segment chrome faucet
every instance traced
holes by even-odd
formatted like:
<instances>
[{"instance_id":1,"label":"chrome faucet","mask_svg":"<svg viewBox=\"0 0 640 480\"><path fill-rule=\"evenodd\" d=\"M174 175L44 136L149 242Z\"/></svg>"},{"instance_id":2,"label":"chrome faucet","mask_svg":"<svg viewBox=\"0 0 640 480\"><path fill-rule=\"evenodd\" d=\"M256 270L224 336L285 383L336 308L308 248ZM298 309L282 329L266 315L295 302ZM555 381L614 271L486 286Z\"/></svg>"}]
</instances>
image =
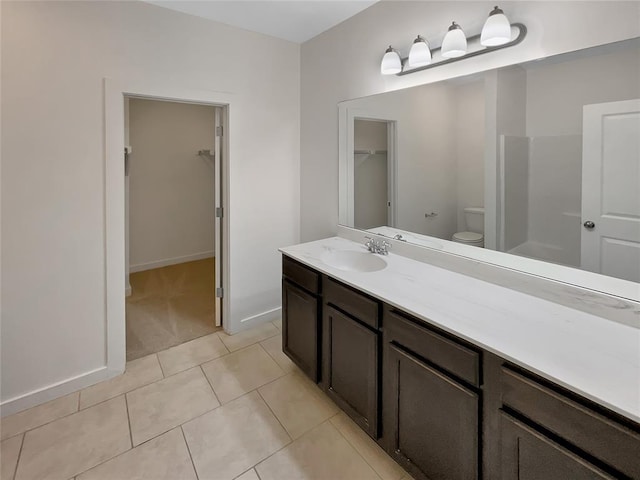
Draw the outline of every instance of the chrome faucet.
<instances>
[{"instance_id":1,"label":"chrome faucet","mask_svg":"<svg viewBox=\"0 0 640 480\"><path fill-rule=\"evenodd\" d=\"M391 244L385 240L378 240L367 236L366 238L367 240L364 245L371 253L383 255L388 255L389 251L391 248Z\"/></svg>"}]
</instances>

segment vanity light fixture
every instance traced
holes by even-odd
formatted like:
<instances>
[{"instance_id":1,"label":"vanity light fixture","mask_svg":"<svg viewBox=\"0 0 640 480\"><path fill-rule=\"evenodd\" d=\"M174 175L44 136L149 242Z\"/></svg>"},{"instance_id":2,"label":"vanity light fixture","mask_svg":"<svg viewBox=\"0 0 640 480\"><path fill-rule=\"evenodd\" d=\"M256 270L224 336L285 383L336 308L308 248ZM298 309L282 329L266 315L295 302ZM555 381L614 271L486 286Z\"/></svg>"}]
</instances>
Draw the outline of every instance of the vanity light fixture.
<instances>
[{"instance_id":1,"label":"vanity light fixture","mask_svg":"<svg viewBox=\"0 0 640 480\"><path fill-rule=\"evenodd\" d=\"M419 35L414 41L411 47L408 58L408 67L413 68L424 66L430 64L432 60L431 50L426 40Z\"/></svg>"},{"instance_id":2,"label":"vanity light fixture","mask_svg":"<svg viewBox=\"0 0 640 480\"><path fill-rule=\"evenodd\" d=\"M448 30L443 40L441 48L441 56L445 58L455 58L464 56L467 52L467 39L461 27L454 21Z\"/></svg>"},{"instance_id":3,"label":"vanity light fixture","mask_svg":"<svg viewBox=\"0 0 640 480\"><path fill-rule=\"evenodd\" d=\"M383 75L400 73L402 70L402 61L400 56L398 52L390 46L389 46L385 53L381 63L381 72Z\"/></svg>"},{"instance_id":4,"label":"vanity light fixture","mask_svg":"<svg viewBox=\"0 0 640 480\"><path fill-rule=\"evenodd\" d=\"M521 23L510 24L508 19L502 10L497 6L490 12L481 32L467 38L461 27L455 21L450 25L440 47L431 48L431 45L419 34L411 46L408 57L404 58L400 56L399 52L390 46L386 51L381 63L381 74L386 75L394 74L400 76L488 53L497 50L514 46L522 42L527 33L527 27Z\"/></svg>"},{"instance_id":5,"label":"vanity light fixture","mask_svg":"<svg viewBox=\"0 0 640 480\"><path fill-rule=\"evenodd\" d=\"M490 12L481 32L481 40L480 42L482 46L498 46L508 43L511 39L511 24L502 10L496 5L493 10Z\"/></svg>"}]
</instances>

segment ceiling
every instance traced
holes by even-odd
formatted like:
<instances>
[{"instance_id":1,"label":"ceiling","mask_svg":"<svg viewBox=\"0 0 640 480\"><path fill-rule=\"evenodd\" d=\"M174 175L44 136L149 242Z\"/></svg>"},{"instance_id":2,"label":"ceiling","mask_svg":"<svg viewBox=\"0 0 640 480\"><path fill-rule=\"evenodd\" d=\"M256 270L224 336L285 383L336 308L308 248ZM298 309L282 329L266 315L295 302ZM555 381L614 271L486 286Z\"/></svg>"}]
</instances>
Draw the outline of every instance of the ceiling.
<instances>
[{"instance_id":1,"label":"ceiling","mask_svg":"<svg viewBox=\"0 0 640 480\"><path fill-rule=\"evenodd\" d=\"M285 1L257 0L145 0L149 3L174 10L220 22L226 24L298 43L302 43L329 29L370 6L379 0L291 0Z\"/></svg>"}]
</instances>

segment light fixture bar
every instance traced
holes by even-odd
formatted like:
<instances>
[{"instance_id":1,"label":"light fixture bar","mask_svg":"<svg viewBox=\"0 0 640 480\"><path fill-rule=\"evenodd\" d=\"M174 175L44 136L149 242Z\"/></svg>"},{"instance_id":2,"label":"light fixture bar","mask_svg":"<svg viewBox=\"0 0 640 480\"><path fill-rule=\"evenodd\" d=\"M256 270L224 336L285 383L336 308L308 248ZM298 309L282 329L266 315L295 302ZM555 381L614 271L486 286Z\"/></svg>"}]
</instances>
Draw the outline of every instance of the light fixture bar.
<instances>
[{"instance_id":1,"label":"light fixture bar","mask_svg":"<svg viewBox=\"0 0 640 480\"><path fill-rule=\"evenodd\" d=\"M495 51L517 45L523 41L527 33L527 29L525 25L521 23L513 23L510 27L519 29L516 38L507 43L501 45L495 46L482 47L481 49L469 52L463 56L459 57L443 59L424 66L403 70L394 75L401 76L425 70L439 66L455 62ZM467 38L469 44L477 42L479 46L481 34L480 34ZM432 57L433 59L435 53L440 51L441 47L431 48ZM408 65L406 56L402 60L402 65Z\"/></svg>"}]
</instances>

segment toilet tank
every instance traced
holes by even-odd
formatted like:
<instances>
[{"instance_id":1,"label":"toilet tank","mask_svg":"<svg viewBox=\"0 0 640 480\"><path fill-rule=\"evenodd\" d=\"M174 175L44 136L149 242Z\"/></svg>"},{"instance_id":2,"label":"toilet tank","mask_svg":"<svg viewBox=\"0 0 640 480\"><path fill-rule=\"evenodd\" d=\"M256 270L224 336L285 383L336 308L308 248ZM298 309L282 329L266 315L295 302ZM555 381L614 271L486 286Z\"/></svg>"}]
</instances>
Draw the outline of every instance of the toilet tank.
<instances>
[{"instance_id":1,"label":"toilet tank","mask_svg":"<svg viewBox=\"0 0 640 480\"><path fill-rule=\"evenodd\" d=\"M484 234L484 207L464 207L464 213L466 225L466 229L469 231Z\"/></svg>"}]
</instances>

